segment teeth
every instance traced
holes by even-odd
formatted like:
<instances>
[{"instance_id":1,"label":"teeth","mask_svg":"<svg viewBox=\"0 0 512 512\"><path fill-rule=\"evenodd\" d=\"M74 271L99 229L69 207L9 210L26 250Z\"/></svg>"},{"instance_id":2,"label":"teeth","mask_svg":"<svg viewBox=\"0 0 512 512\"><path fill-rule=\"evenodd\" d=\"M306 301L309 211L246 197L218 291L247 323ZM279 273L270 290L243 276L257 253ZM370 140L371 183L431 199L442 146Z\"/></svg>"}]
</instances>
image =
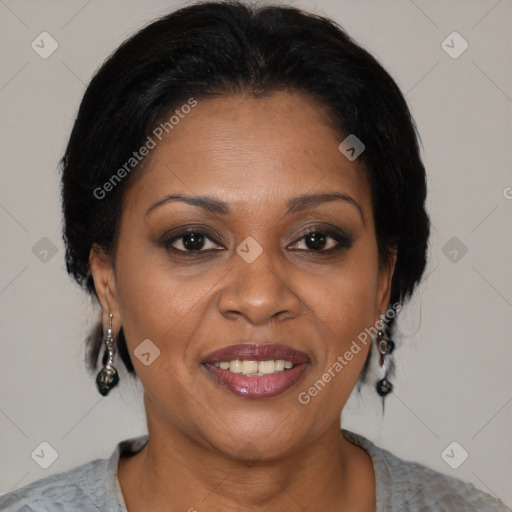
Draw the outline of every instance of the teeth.
<instances>
[{"instance_id":1,"label":"teeth","mask_svg":"<svg viewBox=\"0 0 512 512\"><path fill-rule=\"evenodd\" d=\"M257 361L251 361L243 360L241 366L241 373L248 374L254 374L258 372L258 369L259 365Z\"/></svg>"},{"instance_id":2,"label":"teeth","mask_svg":"<svg viewBox=\"0 0 512 512\"><path fill-rule=\"evenodd\" d=\"M276 360L274 364L275 368L275 371L283 371L285 368L286 361L282 360Z\"/></svg>"},{"instance_id":3,"label":"teeth","mask_svg":"<svg viewBox=\"0 0 512 512\"><path fill-rule=\"evenodd\" d=\"M267 360L269 361L260 361L258 364L258 370L260 373L267 374L271 374L275 372L275 361L271 360Z\"/></svg>"},{"instance_id":4,"label":"teeth","mask_svg":"<svg viewBox=\"0 0 512 512\"><path fill-rule=\"evenodd\" d=\"M241 373L242 371L242 362L239 360L235 360L230 362L225 363L223 363L227 365L227 369L233 372L234 373Z\"/></svg>"},{"instance_id":5,"label":"teeth","mask_svg":"<svg viewBox=\"0 0 512 512\"><path fill-rule=\"evenodd\" d=\"M273 374L277 372L281 372L287 369L292 369L294 365L291 361L279 360L253 361L252 360L233 360L229 362L227 361L214 364L215 366L224 370L228 370L234 373L241 374L248 376L260 376Z\"/></svg>"}]
</instances>

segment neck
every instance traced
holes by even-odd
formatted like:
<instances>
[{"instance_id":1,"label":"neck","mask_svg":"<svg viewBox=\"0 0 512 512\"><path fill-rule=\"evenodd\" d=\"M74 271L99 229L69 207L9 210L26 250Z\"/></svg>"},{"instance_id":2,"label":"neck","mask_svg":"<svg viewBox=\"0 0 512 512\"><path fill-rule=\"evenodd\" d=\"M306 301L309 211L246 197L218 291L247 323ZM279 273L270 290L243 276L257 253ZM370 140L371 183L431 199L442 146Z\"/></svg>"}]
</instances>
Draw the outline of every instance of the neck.
<instances>
[{"instance_id":1,"label":"neck","mask_svg":"<svg viewBox=\"0 0 512 512\"><path fill-rule=\"evenodd\" d=\"M228 512L238 510L251 511L297 509L331 511L375 511L375 483L372 463L368 454L342 437L339 422L333 425L316 441L276 460L258 460L257 456L250 461L235 460L177 430L163 430L148 416L149 440L144 449L132 458L121 459L119 467L119 479L129 512L141 510L161 511L178 510L204 510Z\"/></svg>"}]
</instances>

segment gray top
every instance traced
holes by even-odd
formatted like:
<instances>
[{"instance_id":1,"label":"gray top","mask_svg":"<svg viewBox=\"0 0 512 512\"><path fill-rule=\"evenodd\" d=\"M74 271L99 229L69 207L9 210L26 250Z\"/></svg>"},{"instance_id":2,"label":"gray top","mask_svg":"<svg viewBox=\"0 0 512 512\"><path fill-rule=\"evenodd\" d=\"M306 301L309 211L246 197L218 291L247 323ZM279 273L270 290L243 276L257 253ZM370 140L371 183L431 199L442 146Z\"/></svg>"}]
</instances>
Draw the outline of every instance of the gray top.
<instances>
[{"instance_id":1,"label":"gray top","mask_svg":"<svg viewBox=\"0 0 512 512\"><path fill-rule=\"evenodd\" d=\"M454 512L512 512L499 500L477 489L473 485L435 471L417 463L404 461L359 435L342 429L343 436L351 442L365 449L372 458L376 479L376 512ZM7 512L99 512L127 512L126 507L117 477L118 462L121 454L137 453L147 442L148 436L144 435L119 442L109 459L97 459L63 472L57 473L36 481L0 497L0 510Z\"/></svg>"}]
</instances>

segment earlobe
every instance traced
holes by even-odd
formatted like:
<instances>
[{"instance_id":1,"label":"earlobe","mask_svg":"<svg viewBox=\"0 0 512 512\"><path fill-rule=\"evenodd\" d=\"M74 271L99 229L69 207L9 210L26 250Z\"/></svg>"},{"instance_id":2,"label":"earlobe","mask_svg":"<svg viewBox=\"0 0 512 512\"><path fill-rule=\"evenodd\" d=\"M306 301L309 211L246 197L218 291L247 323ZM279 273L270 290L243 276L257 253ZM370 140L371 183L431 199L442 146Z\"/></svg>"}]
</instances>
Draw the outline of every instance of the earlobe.
<instances>
[{"instance_id":1,"label":"earlobe","mask_svg":"<svg viewBox=\"0 0 512 512\"><path fill-rule=\"evenodd\" d=\"M108 325L109 315L113 313L115 323L121 324L120 315L118 305L115 278L111 256L106 254L104 250L95 244L92 245L89 257L89 265L93 278L97 296L103 311L103 321L104 325Z\"/></svg>"}]
</instances>

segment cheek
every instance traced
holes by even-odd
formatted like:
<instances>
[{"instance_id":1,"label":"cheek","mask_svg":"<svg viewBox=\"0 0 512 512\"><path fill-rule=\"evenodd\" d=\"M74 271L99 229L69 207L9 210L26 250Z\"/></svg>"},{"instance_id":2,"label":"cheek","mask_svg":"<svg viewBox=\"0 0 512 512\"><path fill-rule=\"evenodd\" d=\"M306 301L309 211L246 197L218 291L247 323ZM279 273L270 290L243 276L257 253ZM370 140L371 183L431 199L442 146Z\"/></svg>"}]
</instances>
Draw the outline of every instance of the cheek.
<instances>
[{"instance_id":1,"label":"cheek","mask_svg":"<svg viewBox=\"0 0 512 512\"><path fill-rule=\"evenodd\" d=\"M375 320L373 313L374 295L371 284L361 280L341 277L336 281L331 281L324 297L319 297L316 310L322 312L315 321L316 336L320 343L320 350L316 350L316 358L312 361L311 374L296 393L299 403L304 404L309 414L314 417L317 425L327 423L342 410L358 379L368 355L371 342L371 337L366 330L372 327Z\"/></svg>"},{"instance_id":2,"label":"cheek","mask_svg":"<svg viewBox=\"0 0 512 512\"><path fill-rule=\"evenodd\" d=\"M322 286L314 286L312 282L309 287L311 300L315 304L314 308L316 312L323 315L323 319L332 332L338 334L341 341L347 340L347 335L353 336L376 321L376 312L378 272L378 261L371 256L371 252L363 250L356 253L348 260L347 264L333 270L323 278Z\"/></svg>"},{"instance_id":3,"label":"cheek","mask_svg":"<svg viewBox=\"0 0 512 512\"><path fill-rule=\"evenodd\" d=\"M322 342L323 350L318 352L311 379L313 383L324 377L330 383L316 387L322 389L318 402L333 410L343 405L358 378L366 360L371 341L370 333L378 317L376 306L376 294L378 274L378 261L372 256L372 252L368 249L358 252L344 267L332 272L329 279L322 279L321 286L314 287L310 284L307 288L311 290L308 299L312 305L311 312L315 315L314 322L318 337Z\"/></svg>"},{"instance_id":4,"label":"cheek","mask_svg":"<svg viewBox=\"0 0 512 512\"><path fill-rule=\"evenodd\" d=\"M160 250L143 249L142 244L125 244L140 248L131 251L123 250L119 245L116 266L116 288L125 336L131 354L143 340L150 339L161 351L162 360L175 362L184 360L188 340L193 338L193 333L201 323L201 319L206 316L208 297L215 285L223 277L219 269L199 274L194 278L185 278L179 268L166 262ZM146 368L140 362L132 357L138 373Z\"/></svg>"}]
</instances>

